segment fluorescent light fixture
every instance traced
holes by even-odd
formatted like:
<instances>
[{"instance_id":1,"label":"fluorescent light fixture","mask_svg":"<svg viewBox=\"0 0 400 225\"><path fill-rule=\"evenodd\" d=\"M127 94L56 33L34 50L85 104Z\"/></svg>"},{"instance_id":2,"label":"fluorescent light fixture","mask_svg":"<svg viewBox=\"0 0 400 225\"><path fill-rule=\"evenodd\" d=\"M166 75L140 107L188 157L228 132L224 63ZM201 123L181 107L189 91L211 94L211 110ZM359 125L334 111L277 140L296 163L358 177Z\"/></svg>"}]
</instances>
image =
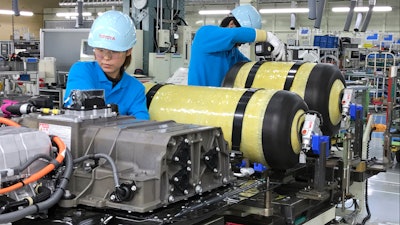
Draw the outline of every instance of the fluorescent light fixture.
<instances>
[{"instance_id":1,"label":"fluorescent light fixture","mask_svg":"<svg viewBox=\"0 0 400 225\"><path fill-rule=\"evenodd\" d=\"M55 16L60 17L77 17L79 14L76 12L60 12L55 14L57 15ZM90 16L93 14L90 12L84 12L83 11L82 16Z\"/></svg>"},{"instance_id":2,"label":"fluorescent light fixture","mask_svg":"<svg viewBox=\"0 0 400 225\"><path fill-rule=\"evenodd\" d=\"M12 10L0 10L0 14L7 15L14 15L14 11ZM33 12L25 11L20 11L20 15L23 16L32 16L34 15Z\"/></svg>"},{"instance_id":3,"label":"fluorescent light fixture","mask_svg":"<svg viewBox=\"0 0 400 225\"><path fill-rule=\"evenodd\" d=\"M259 12L263 14L269 14L286 13L308 13L309 11L309 9L307 8L278 8L274 9L260 9Z\"/></svg>"},{"instance_id":4,"label":"fluorescent light fixture","mask_svg":"<svg viewBox=\"0 0 400 225\"><path fill-rule=\"evenodd\" d=\"M374 6L373 11L376 12L387 12L392 11L392 7L390 6ZM350 10L350 8L348 7L333 7L332 10L332 12L349 12ZM367 12L369 8L367 7L355 7L354 12Z\"/></svg>"},{"instance_id":5,"label":"fluorescent light fixture","mask_svg":"<svg viewBox=\"0 0 400 225\"><path fill-rule=\"evenodd\" d=\"M232 11L228 10L200 10L198 13L201 15L227 15Z\"/></svg>"}]
</instances>

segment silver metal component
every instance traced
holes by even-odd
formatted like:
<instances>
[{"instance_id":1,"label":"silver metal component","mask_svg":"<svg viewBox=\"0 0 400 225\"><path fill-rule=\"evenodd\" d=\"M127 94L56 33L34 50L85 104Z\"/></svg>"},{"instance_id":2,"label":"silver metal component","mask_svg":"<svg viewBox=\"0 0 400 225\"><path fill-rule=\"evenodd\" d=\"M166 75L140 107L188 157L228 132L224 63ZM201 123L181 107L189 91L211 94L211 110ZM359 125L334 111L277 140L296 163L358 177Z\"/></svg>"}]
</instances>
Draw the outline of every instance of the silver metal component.
<instances>
[{"instance_id":1,"label":"silver metal component","mask_svg":"<svg viewBox=\"0 0 400 225\"><path fill-rule=\"evenodd\" d=\"M202 187L200 185L196 185L195 188L195 192L199 194L202 193Z\"/></svg>"},{"instance_id":2,"label":"silver metal component","mask_svg":"<svg viewBox=\"0 0 400 225\"><path fill-rule=\"evenodd\" d=\"M307 151L311 150L311 146L312 140L311 140L313 135L322 135L322 133L319 127L320 125L320 120L316 114L313 114L307 113L305 117L305 120L301 131L302 137L302 149L306 151Z\"/></svg>"},{"instance_id":3,"label":"silver metal component","mask_svg":"<svg viewBox=\"0 0 400 225\"><path fill-rule=\"evenodd\" d=\"M221 176L226 177L228 183L235 179L232 172L229 168L230 163L228 146L222 134L218 138L215 133L221 133L221 129L216 127L209 127L190 124L180 124L173 121L144 121L125 116L119 116L97 117L93 116L100 109L92 109L82 115L80 111L67 110L67 114L51 116L42 116L37 119L39 123L48 127L53 132L63 131L63 137L67 138L66 143L69 147L74 158L78 158L90 154L100 153L110 155L115 163L119 177L119 183L129 184L135 182L133 198L121 202L115 201L117 196L109 196L115 189L114 174L111 166L107 161L100 159L97 167L88 173L83 164L79 164L70 180L69 190L77 197L73 199L65 199L59 202L60 206L69 207L84 205L99 208L111 208L136 212L147 212L187 198L199 194L191 190L181 190L180 187L195 184L202 184L202 192L213 190L227 184L221 180ZM219 148L217 164L211 166L204 163L205 155L208 151ZM219 168L213 173L203 173L207 170L214 171L213 167ZM154 193L159 193L155 200ZM190 179L180 179L186 176ZM178 191L182 194L174 194Z\"/></svg>"}]
</instances>

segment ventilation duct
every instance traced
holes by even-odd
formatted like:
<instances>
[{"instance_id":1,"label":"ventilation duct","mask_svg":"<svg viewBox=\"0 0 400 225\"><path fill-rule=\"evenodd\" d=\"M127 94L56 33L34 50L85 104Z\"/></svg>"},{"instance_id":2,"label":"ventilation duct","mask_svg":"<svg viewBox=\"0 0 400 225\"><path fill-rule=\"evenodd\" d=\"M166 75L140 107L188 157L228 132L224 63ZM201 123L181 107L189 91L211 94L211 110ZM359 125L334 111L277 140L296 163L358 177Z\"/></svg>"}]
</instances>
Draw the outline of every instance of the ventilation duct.
<instances>
[{"instance_id":1,"label":"ventilation duct","mask_svg":"<svg viewBox=\"0 0 400 225\"><path fill-rule=\"evenodd\" d=\"M317 4L316 19L314 25L315 28L319 29L321 24L322 19L323 11L324 10L326 1L324 0L318 0Z\"/></svg>"},{"instance_id":2,"label":"ventilation duct","mask_svg":"<svg viewBox=\"0 0 400 225\"><path fill-rule=\"evenodd\" d=\"M349 30L352 20L354 12L354 9L356 5L357 0L351 0L350 9L349 13L348 13L344 28L344 31L349 31Z\"/></svg>"},{"instance_id":3,"label":"ventilation duct","mask_svg":"<svg viewBox=\"0 0 400 225\"><path fill-rule=\"evenodd\" d=\"M357 16L354 29L355 32L358 32L361 24L362 18L362 13L359 12L357 15Z\"/></svg>"},{"instance_id":4,"label":"ventilation duct","mask_svg":"<svg viewBox=\"0 0 400 225\"><path fill-rule=\"evenodd\" d=\"M290 28L291 30L295 30L296 26L296 14L292 13L291 16Z\"/></svg>"},{"instance_id":5,"label":"ventilation duct","mask_svg":"<svg viewBox=\"0 0 400 225\"><path fill-rule=\"evenodd\" d=\"M291 30L295 30L296 26L296 15L295 13L291 13L290 18L290 28ZM297 3L296 1L292 1L291 4L291 8L295 8L297 7Z\"/></svg>"},{"instance_id":6,"label":"ventilation duct","mask_svg":"<svg viewBox=\"0 0 400 225\"><path fill-rule=\"evenodd\" d=\"M311 20L315 20L316 18L316 0L308 0L308 5L309 11L308 18Z\"/></svg>"},{"instance_id":7,"label":"ventilation duct","mask_svg":"<svg viewBox=\"0 0 400 225\"><path fill-rule=\"evenodd\" d=\"M83 24L83 0L78 0L77 9L78 15L76 21L77 19L77 23L76 27L78 28L82 26Z\"/></svg>"},{"instance_id":8,"label":"ventilation duct","mask_svg":"<svg viewBox=\"0 0 400 225\"><path fill-rule=\"evenodd\" d=\"M372 14L373 9L376 3L376 0L369 0L369 8L367 13L363 24L361 30L361 32L365 32L369 24Z\"/></svg>"},{"instance_id":9,"label":"ventilation duct","mask_svg":"<svg viewBox=\"0 0 400 225\"><path fill-rule=\"evenodd\" d=\"M14 12L14 16L20 16L20 13L18 5L18 0L12 0L12 8Z\"/></svg>"}]
</instances>

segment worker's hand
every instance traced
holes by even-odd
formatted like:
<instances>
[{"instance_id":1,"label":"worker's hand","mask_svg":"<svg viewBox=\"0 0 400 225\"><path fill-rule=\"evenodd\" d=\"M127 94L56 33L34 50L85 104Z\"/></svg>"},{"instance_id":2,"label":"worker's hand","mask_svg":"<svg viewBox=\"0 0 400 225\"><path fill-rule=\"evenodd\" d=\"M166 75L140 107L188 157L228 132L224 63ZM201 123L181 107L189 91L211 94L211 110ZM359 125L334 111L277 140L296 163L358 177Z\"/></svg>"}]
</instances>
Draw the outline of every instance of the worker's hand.
<instances>
[{"instance_id":1,"label":"worker's hand","mask_svg":"<svg viewBox=\"0 0 400 225\"><path fill-rule=\"evenodd\" d=\"M285 51L285 47L283 42L277 37L272 33L271 32L267 32L267 42L268 42L274 47L274 51L273 49L272 53L277 61L283 60L284 59Z\"/></svg>"}]
</instances>

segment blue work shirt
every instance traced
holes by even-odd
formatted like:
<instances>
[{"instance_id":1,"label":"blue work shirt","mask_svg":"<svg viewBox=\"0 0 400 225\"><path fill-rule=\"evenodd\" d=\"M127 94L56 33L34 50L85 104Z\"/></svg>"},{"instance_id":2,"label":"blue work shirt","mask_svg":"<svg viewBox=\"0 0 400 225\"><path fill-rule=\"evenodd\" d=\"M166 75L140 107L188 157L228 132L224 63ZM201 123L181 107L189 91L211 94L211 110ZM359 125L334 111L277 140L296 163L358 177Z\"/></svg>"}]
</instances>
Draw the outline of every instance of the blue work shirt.
<instances>
[{"instance_id":1,"label":"blue work shirt","mask_svg":"<svg viewBox=\"0 0 400 225\"><path fill-rule=\"evenodd\" d=\"M74 63L69 71L64 102L69 97L71 90L90 90L97 89L104 90L105 100L106 104L118 104L119 115L129 115L139 119L149 120L149 114L147 108L145 94L145 89L142 83L135 78L124 72L120 81L113 87L112 81L108 80L108 79L98 63L94 61L92 62L78 62Z\"/></svg>"},{"instance_id":2,"label":"blue work shirt","mask_svg":"<svg viewBox=\"0 0 400 225\"><path fill-rule=\"evenodd\" d=\"M254 42L256 38L256 29L244 27L230 28L208 25L206 26L202 26L196 33L192 45L191 56L188 74L188 85L209 86L213 86L220 87L226 74L233 65L242 61L250 61L247 57L242 54L236 46L239 43L247 43Z\"/></svg>"}]
</instances>

